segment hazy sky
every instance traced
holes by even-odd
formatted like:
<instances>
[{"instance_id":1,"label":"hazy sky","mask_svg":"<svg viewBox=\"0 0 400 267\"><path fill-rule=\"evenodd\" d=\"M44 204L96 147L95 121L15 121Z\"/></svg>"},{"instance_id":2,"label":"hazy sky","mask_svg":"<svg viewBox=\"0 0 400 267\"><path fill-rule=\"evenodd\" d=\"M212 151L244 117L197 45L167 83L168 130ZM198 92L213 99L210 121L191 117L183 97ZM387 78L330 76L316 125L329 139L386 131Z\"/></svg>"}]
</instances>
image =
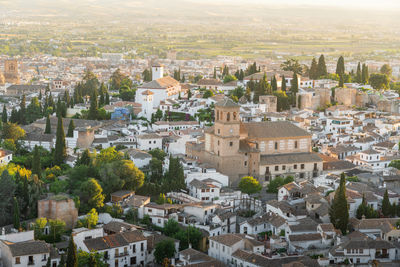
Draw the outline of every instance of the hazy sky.
<instances>
[{"instance_id":1,"label":"hazy sky","mask_svg":"<svg viewBox=\"0 0 400 267\"><path fill-rule=\"evenodd\" d=\"M246 0L246 3L250 2L257 3L261 3L279 5L283 4L290 5L319 5L329 6L352 7L367 7L380 8L384 9L387 8L400 7L400 0ZM213 2L240 3L244 3L243 0L201 0L204 1ZM199 1L197 0L191 0L194 1Z\"/></svg>"}]
</instances>

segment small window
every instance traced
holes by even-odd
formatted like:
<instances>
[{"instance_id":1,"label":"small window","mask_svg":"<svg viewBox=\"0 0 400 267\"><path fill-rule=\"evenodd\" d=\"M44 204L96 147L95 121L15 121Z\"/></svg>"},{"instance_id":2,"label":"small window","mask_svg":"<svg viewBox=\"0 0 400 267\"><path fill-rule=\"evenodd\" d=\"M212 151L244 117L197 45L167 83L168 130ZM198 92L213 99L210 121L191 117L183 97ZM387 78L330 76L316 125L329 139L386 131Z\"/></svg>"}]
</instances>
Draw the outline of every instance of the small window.
<instances>
[{"instance_id":1,"label":"small window","mask_svg":"<svg viewBox=\"0 0 400 267\"><path fill-rule=\"evenodd\" d=\"M218 129L218 134L220 134L220 129Z\"/></svg>"},{"instance_id":2,"label":"small window","mask_svg":"<svg viewBox=\"0 0 400 267\"><path fill-rule=\"evenodd\" d=\"M15 264L20 264L20 257L16 257L15 260Z\"/></svg>"},{"instance_id":3,"label":"small window","mask_svg":"<svg viewBox=\"0 0 400 267\"><path fill-rule=\"evenodd\" d=\"M233 142L232 142L229 143L231 148L233 146Z\"/></svg>"},{"instance_id":4,"label":"small window","mask_svg":"<svg viewBox=\"0 0 400 267\"><path fill-rule=\"evenodd\" d=\"M275 171L279 171L279 166L275 166Z\"/></svg>"},{"instance_id":5,"label":"small window","mask_svg":"<svg viewBox=\"0 0 400 267\"><path fill-rule=\"evenodd\" d=\"M294 169L297 169L297 164L295 164L294 167Z\"/></svg>"},{"instance_id":6,"label":"small window","mask_svg":"<svg viewBox=\"0 0 400 267\"><path fill-rule=\"evenodd\" d=\"M305 164L301 164L301 169L304 169L305 168Z\"/></svg>"},{"instance_id":7,"label":"small window","mask_svg":"<svg viewBox=\"0 0 400 267\"><path fill-rule=\"evenodd\" d=\"M282 170L286 170L286 165L283 165L282 168Z\"/></svg>"},{"instance_id":8,"label":"small window","mask_svg":"<svg viewBox=\"0 0 400 267\"><path fill-rule=\"evenodd\" d=\"M275 150L278 150L278 142L275 142Z\"/></svg>"},{"instance_id":9,"label":"small window","mask_svg":"<svg viewBox=\"0 0 400 267\"><path fill-rule=\"evenodd\" d=\"M244 166L247 166L247 161L244 161Z\"/></svg>"},{"instance_id":10,"label":"small window","mask_svg":"<svg viewBox=\"0 0 400 267\"><path fill-rule=\"evenodd\" d=\"M298 147L298 141L295 141L294 144L295 149L299 148Z\"/></svg>"},{"instance_id":11,"label":"small window","mask_svg":"<svg viewBox=\"0 0 400 267\"><path fill-rule=\"evenodd\" d=\"M144 243L141 243L141 251L144 251Z\"/></svg>"}]
</instances>

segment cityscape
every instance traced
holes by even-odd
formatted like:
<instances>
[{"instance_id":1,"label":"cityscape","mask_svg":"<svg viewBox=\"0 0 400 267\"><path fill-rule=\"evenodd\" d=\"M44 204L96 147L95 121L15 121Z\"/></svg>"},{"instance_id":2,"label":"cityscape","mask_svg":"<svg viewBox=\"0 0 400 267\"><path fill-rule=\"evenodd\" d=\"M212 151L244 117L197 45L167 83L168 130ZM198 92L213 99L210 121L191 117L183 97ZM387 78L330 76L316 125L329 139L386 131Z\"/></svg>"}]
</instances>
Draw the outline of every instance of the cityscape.
<instances>
[{"instance_id":1,"label":"cityscape","mask_svg":"<svg viewBox=\"0 0 400 267\"><path fill-rule=\"evenodd\" d=\"M80 0L0 0L0 267L126 267L131 266L224 267L286 267L347 266L388 267L400 266L400 18L400 3L394 0L313 1L309 0L214 0Z\"/></svg>"}]
</instances>

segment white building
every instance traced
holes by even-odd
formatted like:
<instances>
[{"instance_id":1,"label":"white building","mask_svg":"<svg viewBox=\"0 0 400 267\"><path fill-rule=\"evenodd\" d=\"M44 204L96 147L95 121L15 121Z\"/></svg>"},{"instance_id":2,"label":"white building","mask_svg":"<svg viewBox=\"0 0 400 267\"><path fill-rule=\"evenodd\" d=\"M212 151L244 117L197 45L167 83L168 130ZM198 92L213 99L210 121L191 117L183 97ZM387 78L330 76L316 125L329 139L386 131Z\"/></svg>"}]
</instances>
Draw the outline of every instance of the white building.
<instances>
[{"instance_id":1,"label":"white building","mask_svg":"<svg viewBox=\"0 0 400 267\"><path fill-rule=\"evenodd\" d=\"M201 181L196 179L195 179L190 182L189 187L189 191L191 196L195 197L203 201L210 202L214 200L215 199L219 198L220 194L220 190L222 186L222 184L217 181L210 179L206 179Z\"/></svg>"},{"instance_id":2,"label":"white building","mask_svg":"<svg viewBox=\"0 0 400 267\"><path fill-rule=\"evenodd\" d=\"M181 87L180 83L173 78L168 76L163 77L163 66L153 66L152 69L153 80L138 87L136 94L140 97L144 91L150 90L153 94L153 107L155 108L159 106L161 101L165 101L167 99L177 99L181 91ZM139 101L143 101L143 98L139 98ZM143 106L144 103L139 102Z\"/></svg>"},{"instance_id":3,"label":"white building","mask_svg":"<svg viewBox=\"0 0 400 267\"><path fill-rule=\"evenodd\" d=\"M226 234L222 235L209 237L209 246L208 255L230 266L234 266L232 255L234 252L240 249L243 250L245 249L251 252L261 254L264 250L264 244L258 241L253 237L248 235L234 234Z\"/></svg>"},{"instance_id":4,"label":"white building","mask_svg":"<svg viewBox=\"0 0 400 267\"><path fill-rule=\"evenodd\" d=\"M137 148L141 150L147 151L152 150L158 148L158 149L162 149L163 148L162 143L162 136L159 135L154 133L150 133L148 134L143 134L139 135L136 137L137 143Z\"/></svg>"},{"instance_id":5,"label":"white building","mask_svg":"<svg viewBox=\"0 0 400 267\"><path fill-rule=\"evenodd\" d=\"M2 263L4 267L17 267L24 266L41 267L46 265L49 257L50 257L50 253L53 248L45 242L40 240L31 240L27 241L19 242L0 241L0 247ZM51 259L51 267L59 265L60 258L53 257L55 259Z\"/></svg>"},{"instance_id":6,"label":"white building","mask_svg":"<svg viewBox=\"0 0 400 267\"><path fill-rule=\"evenodd\" d=\"M146 264L147 246L147 239L142 232L137 230L133 231L129 231L97 238L89 239L84 240L84 245L87 247L83 250L88 252L92 251L96 251L104 254L104 258L108 266L116 267L133 266L139 265L143 266Z\"/></svg>"},{"instance_id":7,"label":"white building","mask_svg":"<svg viewBox=\"0 0 400 267\"><path fill-rule=\"evenodd\" d=\"M0 149L0 165L6 165L10 162L12 161L12 156L13 156L11 151L6 150L2 149Z\"/></svg>"}]
</instances>

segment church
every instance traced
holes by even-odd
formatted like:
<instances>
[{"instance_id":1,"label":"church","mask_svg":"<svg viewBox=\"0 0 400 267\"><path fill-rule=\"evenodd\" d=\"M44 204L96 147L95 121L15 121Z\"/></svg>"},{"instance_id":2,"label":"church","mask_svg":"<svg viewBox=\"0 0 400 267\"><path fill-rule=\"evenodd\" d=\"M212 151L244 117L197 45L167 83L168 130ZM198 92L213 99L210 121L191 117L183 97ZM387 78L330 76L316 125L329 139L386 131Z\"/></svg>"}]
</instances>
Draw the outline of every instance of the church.
<instances>
[{"instance_id":1,"label":"church","mask_svg":"<svg viewBox=\"0 0 400 267\"><path fill-rule=\"evenodd\" d=\"M229 97L215 104L215 125L205 130L204 139L200 139L196 142L187 142L186 147L186 155L190 158L196 159L199 163L209 165L224 174L230 176L230 185L237 185L241 177L250 175L258 179L261 184L266 185L269 181L277 176L285 177L291 175L298 179L310 179L319 175L323 167L322 159L317 154L312 152L311 141L311 135L306 131L287 121L271 122L242 122L239 115L240 106L234 102Z\"/></svg>"}]
</instances>

